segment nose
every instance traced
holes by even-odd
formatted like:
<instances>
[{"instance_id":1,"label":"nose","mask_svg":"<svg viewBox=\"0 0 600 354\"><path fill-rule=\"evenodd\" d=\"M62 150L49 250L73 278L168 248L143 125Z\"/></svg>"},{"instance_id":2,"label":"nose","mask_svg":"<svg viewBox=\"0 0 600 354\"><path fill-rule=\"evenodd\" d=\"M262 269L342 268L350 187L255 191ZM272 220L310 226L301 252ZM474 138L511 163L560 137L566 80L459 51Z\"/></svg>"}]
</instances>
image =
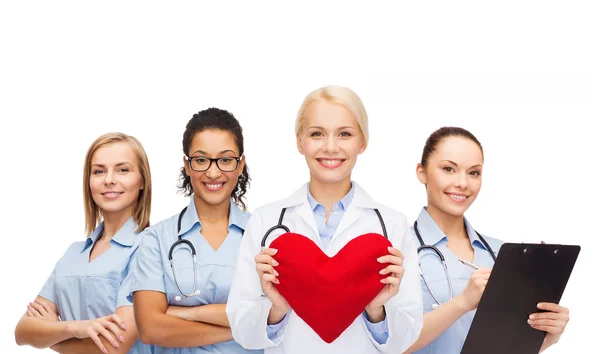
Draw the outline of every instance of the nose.
<instances>
[{"instance_id":1,"label":"nose","mask_svg":"<svg viewBox=\"0 0 600 354\"><path fill-rule=\"evenodd\" d=\"M105 178L104 183L107 185L114 185L116 182L116 173L115 171L111 169L110 171L109 169L105 175Z\"/></svg>"},{"instance_id":2,"label":"nose","mask_svg":"<svg viewBox=\"0 0 600 354\"><path fill-rule=\"evenodd\" d=\"M211 179L215 179L220 176L221 172L217 165L217 161L211 161L211 163L208 170L205 172L208 178L209 177Z\"/></svg>"},{"instance_id":3,"label":"nose","mask_svg":"<svg viewBox=\"0 0 600 354\"><path fill-rule=\"evenodd\" d=\"M457 188L464 189L466 189L467 185L467 176L468 175L459 173L458 175L457 173L457 179L455 184Z\"/></svg>"},{"instance_id":4,"label":"nose","mask_svg":"<svg viewBox=\"0 0 600 354\"><path fill-rule=\"evenodd\" d=\"M325 138L324 147L324 151L332 153L334 153L338 152L338 148L335 136L331 135L326 139Z\"/></svg>"}]
</instances>

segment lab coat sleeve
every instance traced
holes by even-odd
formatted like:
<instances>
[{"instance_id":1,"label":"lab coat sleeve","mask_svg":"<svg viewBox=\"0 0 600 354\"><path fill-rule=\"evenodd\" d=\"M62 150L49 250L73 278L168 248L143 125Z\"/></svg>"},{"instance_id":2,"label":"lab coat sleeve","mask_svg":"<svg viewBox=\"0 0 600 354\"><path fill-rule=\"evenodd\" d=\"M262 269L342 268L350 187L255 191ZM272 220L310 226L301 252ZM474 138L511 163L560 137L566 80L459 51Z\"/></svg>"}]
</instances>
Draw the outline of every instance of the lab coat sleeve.
<instances>
[{"instance_id":1,"label":"lab coat sleeve","mask_svg":"<svg viewBox=\"0 0 600 354\"><path fill-rule=\"evenodd\" d=\"M166 288L164 280L164 270L157 230L151 227L144 230L139 236L141 239L141 243L130 264L131 279L127 280L131 283L129 290L127 300L132 302L133 292L141 290L151 290L166 293Z\"/></svg>"},{"instance_id":2,"label":"lab coat sleeve","mask_svg":"<svg viewBox=\"0 0 600 354\"><path fill-rule=\"evenodd\" d=\"M378 343L371 333L367 330L370 340L380 353L401 353L405 351L417 340L423 325L423 305L420 285L417 250L410 233L409 227L404 215L394 217L397 221L393 230L390 234L392 245L400 250L404 257L403 263L405 271L400 284L399 293L392 298L384 305L385 309L389 336L387 341L383 344ZM389 218L386 220L395 220Z\"/></svg>"},{"instance_id":3,"label":"lab coat sleeve","mask_svg":"<svg viewBox=\"0 0 600 354\"><path fill-rule=\"evenodd\" d=\"M269 339L267 332L267 320L272 304L266 296L261 296L262 292L258 275L256 271L254 258L260 251L260 244L262 236L260 209L253 213L246 226L245 233L241 243L234 275L226 308L226 312L230 323L234 340L247 349L262 349L278 345L282 340L285 330L285 323L277 332L273 340Z\"/></svg>"}]
</instances>

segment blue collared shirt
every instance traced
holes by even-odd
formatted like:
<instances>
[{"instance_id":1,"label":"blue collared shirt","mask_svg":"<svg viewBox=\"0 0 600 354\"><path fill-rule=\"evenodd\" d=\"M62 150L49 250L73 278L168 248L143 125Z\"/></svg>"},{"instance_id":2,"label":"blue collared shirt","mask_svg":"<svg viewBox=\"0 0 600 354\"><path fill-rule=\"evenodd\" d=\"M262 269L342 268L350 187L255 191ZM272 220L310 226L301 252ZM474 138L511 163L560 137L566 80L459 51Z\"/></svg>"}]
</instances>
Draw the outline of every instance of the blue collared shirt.
<instances>
[{"instance_id":1,"label":"blue collared shirt","mask_svg":"<svg viewBox=\"0 0 600 354\"><path fill-rule=\"evenodd\" d=\"M189 204L182 218L179 235L193 244L196 251L197 290L201 293L191 297L182 296L176 285L173 272L168 257L170 248L178 239L177 228L179 213L143 231L143 241L132 265L133 278L131 293L141 290L150 290L165 293L169 305L186 306L199 306L209 304L223 304L227 303L239 248L245 226L249 218L249 214L241 210L232 200L230 204L228 235L216 251L200 233L201 227L193 197ZM176 247L172 256L178 283L184 293L193 293L194 277L193 260L189 247L182 244ZM233 340L206 346L189 348L167 348L155 346L155 354L165 353L193 354L202 353L263 353L262 350L255 351L243 349L238 343Z\"/></svg>"},{"instance_id":2,"label":"blue collared shirt","mask_svg":"<svg viewBox=\"0 0 600 354\"><path fill-rule=\"evenodd\" d=\"M328 219L326 221L326 208L313 198L310 192L310 188L307 189L307 198L317 225L321 242L321 249L326 249L334 234L345 212L352 200L354 195L354 186L352 185L351 190L339 201L334 204ZM387 322L387 318L383 321L376 323L372 323L367 319L366 312L362 312L367 327L376 341L380 344L384 344L389 336ZM277 324L267 326L267 336L272 340L278 336L278 331L286 324L287 313L286 318Z\"/></svg>"},{"instance_id":3,"label":"blue collared shirt","mask_svg":"<svg viewBox=\"0 0 600 354\"><path fill-rule=\"evenodd\" d=\"M60 318L64 321L81 320L90 320L109 315L114 313L118 307L132 305L127 299L131 284L128 276L130 267L130 260L140 244L141 236L136 232L137 226L131 217L110 240L110 248L92 261L89 261L90 253L96 241L102 236L105 223L101 223L85 241L73 243L57 263L51 275L40 292L40 296L56 304ZM129 352L134 354L151 353L151 346L145 345L138 339Z\"/></svg>"},{"instance_id":4,"label":"blue collared shirt","mask_svg":"<svg viewBox=\"0 0 600 354\"><path fill-rule=\"evenodd\" d=\"M419 232L425 244L435 246L445 257L452 286L454 297L463 292L472 273L473 269L460 263L457 256L447 248L448 240L446 236L427 212L424 207L417 219ZM423 354L452 353L459 353L462 348L475 314L475 310L463 315L430 344L415 353ZM433 251L425 249L418 253L422 271L432 291L442 304L450 299L450 294L446 276L442 265L438 257ZM470 224L465 217L465 224L468 236L474 251L474 258L473 263L481 267L492 268L494 261ZM424 314L431 312L437 304L429 292L422 278L421 279ZM490 237L484 236L495 255L499 251L502 241ZM421 245L412 226L411 230L417 248Z\"/></svg>"}]
</instances>

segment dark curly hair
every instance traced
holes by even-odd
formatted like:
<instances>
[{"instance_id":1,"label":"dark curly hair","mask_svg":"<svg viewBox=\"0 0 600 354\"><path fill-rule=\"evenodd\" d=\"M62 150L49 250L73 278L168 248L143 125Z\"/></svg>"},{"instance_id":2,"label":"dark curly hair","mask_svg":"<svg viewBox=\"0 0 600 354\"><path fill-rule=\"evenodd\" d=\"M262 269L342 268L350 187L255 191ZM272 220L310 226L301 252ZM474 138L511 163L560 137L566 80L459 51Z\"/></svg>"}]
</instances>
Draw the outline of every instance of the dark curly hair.
<instances>
[{"instance_id":1,"label":"dark curly hair","mask_svg":"<svg viewBox=\"0 0 600 354\"><path fill-rule=\"evenodd\" d=\"M192 140L196 133L208 130L218 130L230 132L233 136L241 157L244 152L243 138L242 129L237 119L228 111L216 108L209 108L193 115L186 126L182 142L184 155L188 156ZM243 210L248 210L243 200L249 186L251 180L247 164L245 164L242 173L238 178L238 182L232 192L231 197ZM183 194L190 197L194 193L191 181L184 168L181 168L180 183L178 187Z\"/></svg>"}]
</instances>

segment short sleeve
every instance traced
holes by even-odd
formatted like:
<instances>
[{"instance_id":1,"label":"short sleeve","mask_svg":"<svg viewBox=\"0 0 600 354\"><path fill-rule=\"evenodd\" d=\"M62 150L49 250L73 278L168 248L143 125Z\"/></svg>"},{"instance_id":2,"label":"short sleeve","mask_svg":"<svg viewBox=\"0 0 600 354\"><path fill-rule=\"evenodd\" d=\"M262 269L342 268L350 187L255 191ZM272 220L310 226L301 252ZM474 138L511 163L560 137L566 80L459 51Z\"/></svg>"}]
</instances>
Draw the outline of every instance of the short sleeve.
<instances>
[{"instance_id":1,"label":"short sleeve","mask_svg":"<svg viewBox=\"0 0 600 354\"><path fill-rule=\"evenodd\" d=\"M161 254L160 244L156 230L152 228L148 228L137 237L141 237L140 246L132 257L129 267L129 273L123 282L121 289L125 292L127 301L132 304L132 296L135 291L146 290L156 291L166 293L166 288L164 280L164 269Z\"/></svg>"}]
</instances>

